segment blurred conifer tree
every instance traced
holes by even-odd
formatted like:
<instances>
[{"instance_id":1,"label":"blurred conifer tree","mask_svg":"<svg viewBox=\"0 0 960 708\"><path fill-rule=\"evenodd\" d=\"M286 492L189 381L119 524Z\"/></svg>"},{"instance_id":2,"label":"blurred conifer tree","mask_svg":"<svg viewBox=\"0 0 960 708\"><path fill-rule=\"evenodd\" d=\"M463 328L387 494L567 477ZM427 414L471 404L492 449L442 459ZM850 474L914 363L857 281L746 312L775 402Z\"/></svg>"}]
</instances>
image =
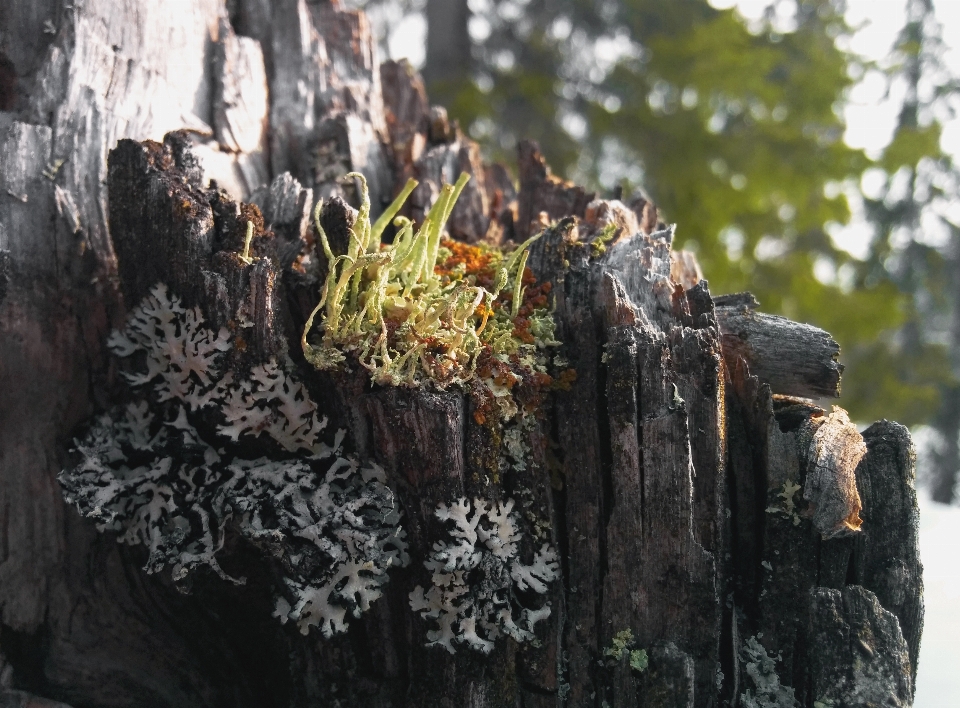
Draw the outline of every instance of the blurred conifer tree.
<instances>
[{"instance_id":1,"label":"blurred conifer tree","mask_svg":"<svg viewBox=\"0 0 960 708\"><path fill-rule=\"evenodd\" d=\"M933 499L947 504L955 500L960 454L960 350L960 227L957 222L960 192L960 171L952 159L940 149L942 123L953 115L960 88L943 62L944 47L932 0L907 0L907 21L900 33L892 56L884 69L890 92L903 95L895 136L865 177L864 206L875 231L870 256L861 268L862 282L889 279L910 296L904 307L904 321L885 346L861 346L863 358L874 362L885 385L871 389L860 383L853 386L856 408L878 412L905 384L915 392L910 422L929 422L935 433L929 458Z\"/></svg>"},{"instance_id":2,"label":"blurred conifer tree","mask_svg":"<svg viewBox=\"0 0 960 708\"><path fill-rule=\"evenodd\" d=\"M937 499L952 500L960 457L960 286L957 275L960 232L947 216L948 200L957 193L957 169L939 147L940 128L958 88L945 71L931 0L909 0L909 16L892 63L875 66L842 49L852 30L845 21L843 0L775 0L761 21L749 24L733 10L717 10L704 0L352 0L374 12L386 30L404 13L421 13L428 22L426 77L432 101L444 104L492 158L511 163L518 137L536 138L555 171L611 194L643 188L660 207L666 220L678 222L678 246L696 251L714 293L752 290L765 310L824 327L841 343L845 371L841 404L864 423L885 415L909 425L928 423L936 428ZM843 106L850 87L867 71L881 71L889 82L907 87L896 136L878 162L844 144ZM851 201L862 203L875 232L868 253L855 256L837 247L829 233L849 221ZM868 195L860 192L864 174L883 184Z\"/></svg>"}]
</instances>

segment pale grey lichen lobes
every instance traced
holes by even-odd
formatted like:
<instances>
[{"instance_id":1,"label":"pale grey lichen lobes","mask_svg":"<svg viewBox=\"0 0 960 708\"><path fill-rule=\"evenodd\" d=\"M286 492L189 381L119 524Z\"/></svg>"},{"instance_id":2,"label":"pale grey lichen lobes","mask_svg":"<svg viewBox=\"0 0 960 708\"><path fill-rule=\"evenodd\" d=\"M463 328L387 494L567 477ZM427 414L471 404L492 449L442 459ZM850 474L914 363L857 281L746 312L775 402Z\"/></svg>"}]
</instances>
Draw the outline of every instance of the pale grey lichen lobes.
<instances>
[{"instance_id":1,"label":"pale grey lichen lobes","mask_svg":"<svg viewBox=\"0 0 960 708\"><path fill-rule=\"evenodd\" d=\"M420 585L410 594L411 607L425 618L437 622L437 629L428 631L428 646L441 646L451 653L455 653L454 641L485 653L493 649L495 639L505 634L519 641L535 640L534 625L550 615L549 602L538 608L525 607L521 597L546 593L548 584L559 576L558 556L547 543L534 553L532 564L524 564L519 557L519 516L513 511L514 501L494 502L461 499L449 505L441 504L435 513L440 520L453 523L449 531L451 541L438 541L424 565L432 574L432 584L426 592Z\"/></svg>"},{"instance_id":2,"label":"pale grey lichen lobes","mask_svg":"<svg viewBox=\"0 0 960 708\"><path fill-rule=\"evenodd\" d=\"M216 334L205 328L199 309L187 310L161 284L133 311L123 332L112 334L108 345L121 357L143 354L147 371L125 376L142 394L142 399L98 418L76 448L82 462L59 475L65 496L84 515L95 519L100 530L117 532L119 542L145 545L150 553L144 570L153 573L171 565L174 579L182 582L193 569L205 565L233 582L216 561L227 523L282 563L285 576L274 613L284 622L294 620L304 634L315 625L327 636L346 629L349 616L360 616L381 593L389 568L409 563L396 499L385 483L384 470L338 454L343 433L337 433L331 447L320 438L326 424L303 386L274 361L254 367L247 378L222 370L221 356L232 345L225 329ZM236 442L263 433L277 444L266 456L246 460L230 452ZM195 413L202 408L211 411L201 422ZM219 421L213 432L210 417Z\"/></svg>"},{"instance_id":3,"label":"pale grey lichen lobes","mask_svg":"<svg viewBox=\"0 0 960 708\"><path fill-rule=\"evenodd\" d=\"M204 326L199 308L185 309L177 296L171 296L164 284L158 283L130 315L124 330L111 333L107 343L113 353L123 358L142 353L146 364L146 372L124 373L124 377L134 388L150 385L159 402L173 400L183 402L192 412L211 405L218 407L226 422L217 431L236 442L242 433L257 435L264 431L288 452L306 451L322 458L331 451L318 437L327 425L327 419L318 417L317 408L300 382L288 376L275 360L253 367L248 378L236 381L232 371L221 372L222 353L233 347L226 328L215 334Z\"/></svg>"},{"instance_id":4,"label":"pale grey lichen lobes","mask_svg":"<svg viewBox=\"0 0 960 708\"><path fill-rule=\"evenodd\" d=\"M780 657L771 657L755 635L746 640L740 651L740 658L745 672L753 684L753 689L748 688L740 697L740 705L746 708L796 708L800 705L796 700L793 688L781 684L780 678L776 671L776 664Z\"/></svg>"},{"instance_id":5,"label":"pale grey lichen lobes","mask_svg":"<svg viewBox=\"0 0 960 708\"><path fill-rule=\"evenodd\" d=\"M129 316L124 330L112 332L107 345L115 355L126 358L141 351L145 356L146 371L133 374L123 374L132 386L152 385L159 401L180 400L194 411L209 404L218 395L219 371L217 364L220 354L230 348L228 332L225 328L216 333L202 326L203 319L199 308L185 309L177 297L169 297L167 287L159 282Z\"/></svg>"}]
</instances>

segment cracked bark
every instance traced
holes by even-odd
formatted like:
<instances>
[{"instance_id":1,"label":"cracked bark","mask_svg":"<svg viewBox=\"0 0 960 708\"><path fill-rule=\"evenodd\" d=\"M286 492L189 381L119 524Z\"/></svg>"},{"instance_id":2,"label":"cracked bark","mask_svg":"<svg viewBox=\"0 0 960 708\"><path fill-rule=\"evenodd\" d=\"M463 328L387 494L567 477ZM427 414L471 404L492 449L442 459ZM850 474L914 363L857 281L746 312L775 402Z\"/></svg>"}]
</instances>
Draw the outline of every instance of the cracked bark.
<instances>
[{"instance_id":1,"label":"cracked bark","mask_svg":"<svg viewBox=\"0 0 960 708\"><path fill-rule=\"evenodd\" d=\"M828 414L803 396L836 394L840 370L833 341L819 330L756 312L748 297L713 298L686 259L671 257L672 231L661 227L652 204L631 205L639 227L602 251L589 242L597 233L595 196L552 175L533 143L521 144L518 192L501 167L482 165L476 147L429 104L420 78L399 63L379 65L365 18L330 3L194 0L129 7L98 0L71 7L14 0L0 11L0 602L0 704L102 706L659 706L733 705L752 685L738 653L747 637L757 636L804 707L826 696L857 706L851 686L869 686L870 701L909 706L923 617L911 441L905 428L881 421L863 433L867 451L854 472L864 526L856 535L823 540L800 493L811 469L810 439ZM121 393L105 346L106 335L159 279L218 326L235 326L239 311L252 322L235 365L249 365L288 350L313 394L359 455L383 464L404 508L415 563L393 575L384 597L345 635L329 640L284 628L270 616L272 567L249 548L235 542L224 552L224 569L251 579L240 588L200 574L189 597L176 593L167 577L144 575L141 549L119 546L63 504L55 480L79 425ZM465 393L372 389L355 378L307 371L296 343L320 287L309 257L323 266L308 218L316 197L342 197L323 213L330 232L343 229L356 191L338 179L352 169L366 174L377 211L412 174L424 182L408 213L419 216L440 184L463 168L475 176L451 223L451 235L467 241L521 239L551 223L528 261L540 279L552 282L561 351L578 375L569 390L553 393L526 439L532 451L527 470L498 478L501 432L495 422L478 424ZM549 590L553 615L539 627L540 647L500 640L490 656L424 648L425 623L408 608L407 593L424 579L421 561L440 531L432 509L459 496L511 497L523 489L534 512L551 521L551 540L561 552L563 578ZM642 673L604 653L627 628L650 662ZM247 220L254 222L253 265L239 260Z\"/></svg>"}]
</instances>

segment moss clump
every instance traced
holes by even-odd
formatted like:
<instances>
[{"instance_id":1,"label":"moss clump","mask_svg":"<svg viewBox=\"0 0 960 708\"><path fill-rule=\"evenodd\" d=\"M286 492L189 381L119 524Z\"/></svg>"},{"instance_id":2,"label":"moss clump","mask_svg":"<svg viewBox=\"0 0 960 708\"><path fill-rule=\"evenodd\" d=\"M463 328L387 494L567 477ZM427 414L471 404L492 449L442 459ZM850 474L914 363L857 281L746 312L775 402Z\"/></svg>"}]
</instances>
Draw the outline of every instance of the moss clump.
<instances>
[{"instance_id":1,"label":"moss clump","mask_svg":"<svg viewBox=\"0 0 960 708\"><path fill-rule=\"evenodd\" d=\"M319 369L334 369L355 362L367 369L374 383L413 387L429 382L441 388L480 379L486 384L488 404L498 406L502 418L509 419L528 401L516 400L514 387L522 381L541 389L549 384L547 348L555 345L554 322L547 308L548 283L538 286L526 263L529 245L540 236L535 236L509 253L491 247L467 245L442 238L442 230L469 176L463 173L455 185L444 185L436 202L418 229L404 216L393 219L417 183L413 179L377 221L371 225L369 197L363 176L352 174L361 181L361 208L350 233L347 254L334 255L319 221L320 203L314 213L316 227L330 266L320 301L304 329L302 344L306 359ZM381 235L392 219L398 231L392 244L381 243ZM318 313L322 335L316 345L307 340Z\"/></svg>"}]
</instances>

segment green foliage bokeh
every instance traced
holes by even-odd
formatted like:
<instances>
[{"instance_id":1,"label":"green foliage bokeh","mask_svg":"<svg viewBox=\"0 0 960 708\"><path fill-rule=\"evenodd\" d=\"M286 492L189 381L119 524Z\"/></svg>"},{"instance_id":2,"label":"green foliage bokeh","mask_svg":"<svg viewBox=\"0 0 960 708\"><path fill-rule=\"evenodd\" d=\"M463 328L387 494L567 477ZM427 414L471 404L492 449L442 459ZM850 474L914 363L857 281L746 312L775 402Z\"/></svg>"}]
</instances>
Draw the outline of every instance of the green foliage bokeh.
<instances>
[{"instance_id":1,"label":"green foliage bokeh","mask_svg":"<svg viewBox=\"0 0 960 708\"><path fill-rule=\"evenodd\" d=\"M843 105L854 82L869 67L837 41L852 34L837 0L797 0L790 28L779 26L774 0L764 21L749 24L733 10L717 10L705 0L470 0L469 7L489 31L472 42L473 75L428 85L431 99L444 104L493 159L512 163L518 138L535 138L555 171L611 196L616 186L626 195L641 187L657 204L665 221L677 223L677 247L695 251L714 294L751 290L763 309L825 328L840 342L845 370L841 401L854 419L866 422L885 416L912 425L929 421L938 408L941 392L954 381L948 345L922 333L935 318L918 306L917 292L937 293L934 281L944 266L938 250L927 248L897 275L889 237L897 226L912 222L914 204L863 199L875 232L866 259L838 248L827 232L851 220L850 192L858 192L864 171L881 169L889 177L901 170L914 170L925 160L940 160L940 124L904 121L880 160L844 143ZM890 78L923 52L924 37L905 32L897 49L903 67L885 68ZM910 0L915 5L933 9L927 0Z\"/></svg>"}]
</instances>

